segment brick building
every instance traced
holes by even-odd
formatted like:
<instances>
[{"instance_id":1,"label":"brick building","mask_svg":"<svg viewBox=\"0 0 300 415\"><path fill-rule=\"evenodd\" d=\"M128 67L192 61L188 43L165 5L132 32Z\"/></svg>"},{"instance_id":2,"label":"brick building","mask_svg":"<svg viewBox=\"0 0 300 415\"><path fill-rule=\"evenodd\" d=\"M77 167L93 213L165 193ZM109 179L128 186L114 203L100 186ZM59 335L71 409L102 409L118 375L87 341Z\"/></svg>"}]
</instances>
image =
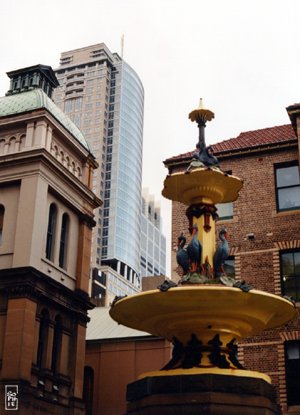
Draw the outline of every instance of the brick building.
<instances>
[{"instance_id":1,"label":"brick building","mask_svg":"<svg viewBox=\"0 0 300 415\"><path fill-rule=\"evenodd\" d=\"M242 133L237 137L213 145L214 153L219 158L221 169L243 179L244 185L236 202L218 206L220 218L216 225L217 234L223 225L228 229L231 250L228 265L230 272L234 271L236 280L244 279L255 288L280 295L291 296L300 307L300 187L299 172L300 104L286 108L291 120L291 124ZM260 336L245 339L239 345L239 359L247 369L260 371L269 374L277 390L278 399L284 413L300 414L300 320L298 319L284 327L266 332ZM172 273L180 273L176 260L177 239L181 232L187 233L188 221L185 215L186 206L173 201L172 210ZM172 157L164 162L170 172L180 171L188 166L193 152Z\"/></svg>"}]
</instances>

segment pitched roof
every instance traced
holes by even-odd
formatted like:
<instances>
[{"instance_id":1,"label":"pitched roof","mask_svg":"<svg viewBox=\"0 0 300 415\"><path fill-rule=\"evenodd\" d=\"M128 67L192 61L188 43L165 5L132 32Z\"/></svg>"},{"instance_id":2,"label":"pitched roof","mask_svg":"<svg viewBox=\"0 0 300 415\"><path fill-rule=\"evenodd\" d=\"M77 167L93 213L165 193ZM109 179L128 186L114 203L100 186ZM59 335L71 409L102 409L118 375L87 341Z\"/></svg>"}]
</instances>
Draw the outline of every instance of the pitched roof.
<instances>
[{"instance_id":1,"label":"pitched roof","mask_svg":"<svg viewBox=\"0 0 300 415\"><path fill-rule=\"evenodd\" d=\"M90 318L90 321L87 326L86 340L100 340L117 339L139 337L147 337L151 336L150 334L130 328L118 323L111 318L109 314L109 307L98 307L92 310L89 310L88 314Z\"/></svg>"},{"instance_id":2,"label":"pitched roof","mask_svg":"<svg viewBox=\"0 0 300 415\"><path fill-rule=\"evenodd\" d=\"M291 125L287 123L287 125L278 126L245 132L240 133L237 137L222 141L218 143L212 145L214 153L217 155L228 152L232 151L255 148L274 144L287 142L297 140L293 129ZM192 151L169 158L164 162L166 163L182 159L191 157L195 150Z\"/></svg>"}]
</instances>

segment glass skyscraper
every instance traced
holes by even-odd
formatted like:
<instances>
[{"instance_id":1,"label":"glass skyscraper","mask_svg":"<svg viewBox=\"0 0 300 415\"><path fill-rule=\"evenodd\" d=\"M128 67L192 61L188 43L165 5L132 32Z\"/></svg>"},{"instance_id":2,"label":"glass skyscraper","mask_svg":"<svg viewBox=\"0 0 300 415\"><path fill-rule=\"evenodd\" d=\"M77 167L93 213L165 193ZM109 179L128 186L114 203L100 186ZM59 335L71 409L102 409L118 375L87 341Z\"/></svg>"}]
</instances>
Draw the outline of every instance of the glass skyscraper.
<instances>
[{"instance_id":1,"label":"glass skyscraper","mask_svg":"<svg viewBox=\"0 0 300 415\"><path fill-rule=\"evenodd\" d=\"M142 83L135 71L116 53L111 53L104 43L61 53L60 67L55 71L60 85L54 93L54 101L74 122L83 132L99 164L99 168L94 177L93 190L103 200L103 204L96 213L97 224L93 232L92 267L98 270L94 275L94 282L99 288L99 294L108 295L104 292L109 287L118 287L118 294L128 294L138 291L140 287L140 250L142 157L143 133L144 92Z\"/></svg>"}]
</instances>

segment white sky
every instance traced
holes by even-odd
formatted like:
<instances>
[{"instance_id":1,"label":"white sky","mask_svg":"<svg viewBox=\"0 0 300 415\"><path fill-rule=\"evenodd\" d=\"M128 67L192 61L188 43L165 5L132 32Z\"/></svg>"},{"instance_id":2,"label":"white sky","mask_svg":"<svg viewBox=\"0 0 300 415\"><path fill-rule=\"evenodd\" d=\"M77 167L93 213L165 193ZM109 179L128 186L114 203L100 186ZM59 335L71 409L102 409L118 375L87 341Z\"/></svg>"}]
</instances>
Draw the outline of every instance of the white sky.
<instances>
[{"instance_id":1,"label":"white sky","mask_svg":"<svg viewBox=\"0 0 300 415\"><path fill-rule=\"evenodd\" d=\"M199 97L203 97L205 105L215 112L215 120L206 127L206 143L212 143L237 136L240 132L289 123L285 107L296 102L300 102L300 0L205 0L50 0L8 0L0 3L0 97L8 90L9 83L5 73L11 70L40 63L58 67L60 52L104 42L112 52L120 52L121 36L125 34L124 58L139 74L145 89L144 147L143 184L159 199L166 171L161 162L167 158L193 149L197 139L197 128L188 119L188 113L198 106ZM162 200L164 231L168 236L170 232L170 203Z\"/></svg>"}]
</instances>

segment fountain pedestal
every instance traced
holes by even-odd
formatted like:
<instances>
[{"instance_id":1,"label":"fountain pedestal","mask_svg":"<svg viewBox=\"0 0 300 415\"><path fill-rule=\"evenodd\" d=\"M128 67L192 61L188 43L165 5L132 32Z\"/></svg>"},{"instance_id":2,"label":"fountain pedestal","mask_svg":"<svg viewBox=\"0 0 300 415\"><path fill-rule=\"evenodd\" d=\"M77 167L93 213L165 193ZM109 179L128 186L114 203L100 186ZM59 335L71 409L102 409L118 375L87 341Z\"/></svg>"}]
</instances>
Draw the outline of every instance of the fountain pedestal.
<instances>
[{"instance_id":1,"label":"fountain pedestal","mask_svg":"<svg viewBox=\"0 0 300 415\"><path fill-rule=\"evenodd\" d=\"M127 390L127 397L128 405L126 415L277 415L281 414L279 407L275 402L275 393L272 385L262 379L247 377L243 377L227 374L222 375L214 374L191 374L189 375L179 375L152 377L147 377L129 384Z\"/></svg>"}]
</instances>

